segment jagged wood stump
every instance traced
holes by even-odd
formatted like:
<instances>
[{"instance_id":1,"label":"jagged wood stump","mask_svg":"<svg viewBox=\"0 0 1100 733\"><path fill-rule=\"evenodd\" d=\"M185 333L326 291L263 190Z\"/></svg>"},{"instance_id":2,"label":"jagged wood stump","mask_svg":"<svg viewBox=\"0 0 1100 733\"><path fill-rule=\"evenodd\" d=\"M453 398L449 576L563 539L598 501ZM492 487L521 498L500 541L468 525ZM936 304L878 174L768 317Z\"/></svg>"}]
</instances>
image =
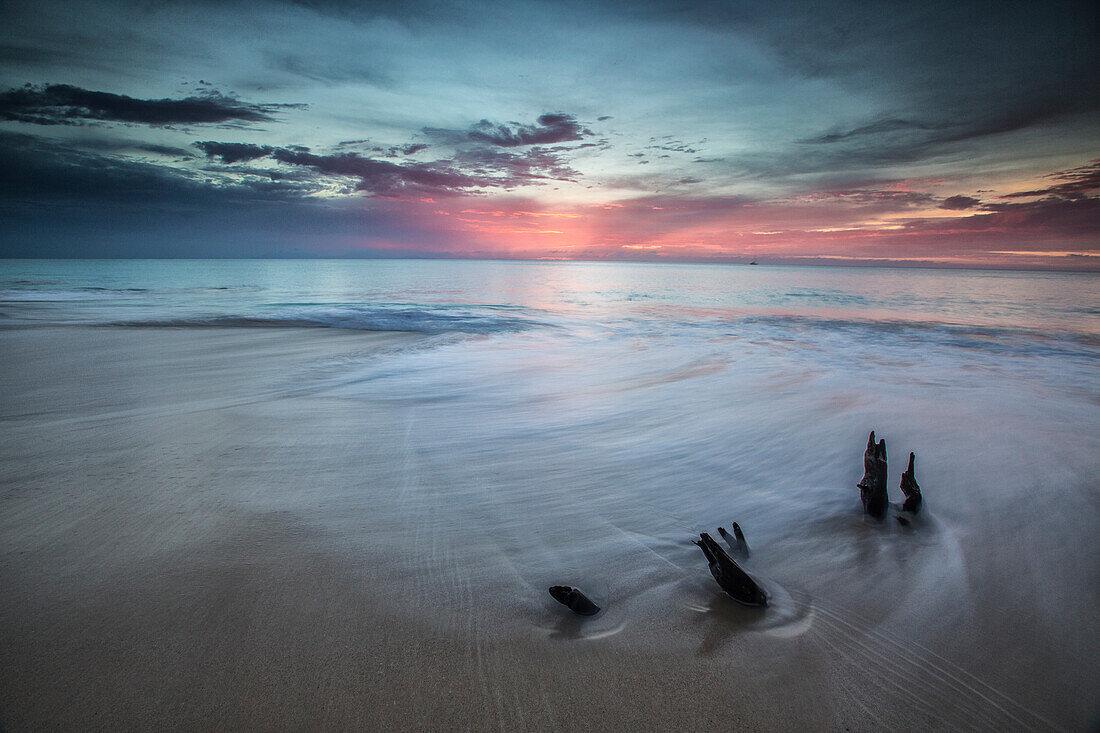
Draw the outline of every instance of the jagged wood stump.
<instances>
[{"instance_id":1,"label":"jagged wood stump","mask_svg":"<svg viewBox=\"0 0 1100 733\"><path fill-rule=\"evenodd\" d=\"M909 458L908 468L903 474L901 478L900 488L905 497L902 510L916 514L920 510L922 503L922 496L920 488L915 479L915 471L914 466L915 454L911 452Z\"/></svg>"},{"instance_id":2,"label":"jagged wood stump","mask_svg":"<svg viewBox=\"0 0 1100 733\"><path fill-rule=\"evenodd\" d=\"M743 533L737 522L732 523L733 537L722 527L718 527L718 531L734 555L747 559L752 554Z\"/></svg>"},{"instance_id":3,"label":"jagged wood stump","mask_svg":"<svg viewBox=\"0 0 1100 733\"><path fill-rule=\"evenodd\" d=\"M857 485L860 490L861 500L866 513L875 518L881 518L885 515L888 504L887 479L887 457L885 439L875 444L875 431L871 430L864 457L865 473L863 477Z\"/></svg>"},{"instance_id":4,"label":"jagged wood stump","mask_svg":"<svg viewBox=\"0 0 1100 733\"><path fill-rule=\"evenodd\" d=\"M767 596L753 578L746 573L706 532L700 534L700 540L691 540L701 549L707 560L710 572L721 588L736 601L748 606L767 606Z\"/></svg>"},{"instance_id":5,"label":"jagged wood stump","mask_svg":"<svg viewBox=\"0 0 1100 733\"><path fill-rule=\"evenodd\" d=\"M576 614L584 616L591 616L596 614L602 609L578 589L570 586L551 586L549 590L550 595L556 600L569 608Z\"/></svg>"}]
</instances>

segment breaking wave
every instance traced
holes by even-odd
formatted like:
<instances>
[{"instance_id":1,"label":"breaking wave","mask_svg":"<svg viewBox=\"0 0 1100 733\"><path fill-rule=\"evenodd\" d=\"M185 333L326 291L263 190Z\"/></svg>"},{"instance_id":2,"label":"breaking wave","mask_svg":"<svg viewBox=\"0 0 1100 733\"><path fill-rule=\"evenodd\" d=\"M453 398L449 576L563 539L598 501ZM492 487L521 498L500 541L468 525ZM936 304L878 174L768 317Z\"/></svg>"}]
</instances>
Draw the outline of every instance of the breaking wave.
<instances>
[{"instance_id":1,"label":"breaking wave","mask_svg":"<svg viewBox=\"0 0 1100 733\"><path fill-rule=\"evenodd\" d=\"M114 289L90 288L47 290L19 289L10 289L0 290L0 303L15 303L89 301L116 298L134 298L147 291L141 288Z\"/></svg>"},{"instance_id":2,"label":"breaking wave","mask_svg":"<svg viewBox=\"0 0 1100 733\"><path fill-rule=\"evenodd\" d=\"M110 325L134 327L221 328L329 328L368 331L383 331L434 334L453 333L486 334L518 332L545 324L527 315L511 312L518 310L504 306L432 306L428 307L398 306L344 305L340 306L300 306L250 315L201 315L170 318L115 322Z\"/></svg>"},{"instance_id":3,"label":"breaking wave","mask_svg":"<svg viewBox=\"0 0 1100 733\"><path fill-rule=\"evenodd\" d=\"M961 324L919 320L838 318L793 314L741 314L735 317L716 317L676 320L676 328L713 337L779 342L791 346L801 345L817 349L835 347L838 353L850 353L882 346L911 348L930 347L1016 357L1064 357L1093 359L1100 358L1100 335L1066 330L1042 330L1033 328L992 325Z\"/></svg>"}]
</instances>

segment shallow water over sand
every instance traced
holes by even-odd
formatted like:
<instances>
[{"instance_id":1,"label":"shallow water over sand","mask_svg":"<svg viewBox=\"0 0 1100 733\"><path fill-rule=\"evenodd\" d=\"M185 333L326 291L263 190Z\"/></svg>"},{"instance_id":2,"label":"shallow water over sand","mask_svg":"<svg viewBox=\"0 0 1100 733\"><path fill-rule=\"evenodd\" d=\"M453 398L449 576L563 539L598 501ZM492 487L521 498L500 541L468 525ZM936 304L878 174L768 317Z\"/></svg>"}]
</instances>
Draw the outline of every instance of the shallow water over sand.
<instances>
[{"instance_id":1,"label":"shallow water over sand","mask_svg":"<svg viewBox=\"0 0 1100 733\"><path fill-rule=\"evenodd\" d=\"M789 689L834 703L827 724L873 727L1084 728L1096 715L1100 554L1088 539L1100 528L1096 473L1100 444L1100 278L1086 275L586 264L327 262L319 263L17 263L4 265L0 312L5 346L2 421L15 437L5 449L3 551L10 582L27 583L10 565L22 551L59 558L40 567L47 577L97 554L45 525L59 510L46 487L65 483L51 450L75 456L99 482L125 481L125 495L204 519L173 530L166 508L113 534L97 562L122 567L160 548L185 555L233 536L235 518L248 517L261 545L288 532L310 537L310 552L350 564L376 609L458 643L484 677L483 645L519 644L528 665L550 644L577 644L578 665L607 655L661 654L671 676L703 662L742 689ZM861 517L856 484L868 429L887 439L892 501L909 451L915 451L926 512L910 527ZM721 595L691 537L736 520L754 551L746 565L772 593L769 609L748 609ZM104 512L84 521L91 536L141 507L115 505L101 483L81 480L87 502ZM545 592L559 582L579 586L606 609L592 620L573 617ZM379 342L353 332L391 328L422 335ZM509 689L500 678L472 698ZM692 685L677 681L678 696L693 696ZM817 721L811 708L792 721Z\"/></svg>"}]
</instances>

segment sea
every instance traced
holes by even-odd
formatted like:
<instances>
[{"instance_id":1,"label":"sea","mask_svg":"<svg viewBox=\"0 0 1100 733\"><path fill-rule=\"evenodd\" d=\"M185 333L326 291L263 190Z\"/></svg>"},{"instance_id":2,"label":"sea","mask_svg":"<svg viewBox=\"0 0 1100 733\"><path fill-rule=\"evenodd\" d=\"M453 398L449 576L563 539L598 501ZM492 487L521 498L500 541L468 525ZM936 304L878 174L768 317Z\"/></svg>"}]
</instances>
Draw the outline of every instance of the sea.
<instances>
[{"instance_id":1,"label":"sea","mask_svg":"<svg viewBox=\"0 0 1100 733\"><path fill-rule=\"evenodd\" d=\"M504 631L632 642L630 631L657 617L699 614L706 624L637 635L638 645L686 645L697 654L716 654L729 637L713 631L744 611L724 605L692 538L738 521L753 551L748 567L768 590L772 604L747 627L780 638L810 633L857 655L851 625L880 634L875 659L917 660L907 673L935 690L953 684L957 723L992 700L1010 721L1041 728L1058 722L1011 691L1022 664L1062 665L1059 679L1076 679L1077 722L1092 714L1097 670L1100 575L1100 276L1090 273L644 263L415 260L0 261L0 329L207 330L283 329L290 344L296 332L408 332L421 337L288 369L254 397L273 400L311 396L342 405L307 422L352 425L362 441L329 440L318 461L334 462L353 449L370 457L344 485L303 488L302 507L330 490L337 507L316 520L346 531L360 514L372 516L370 545L414 548L391 556L416 580L461 566L465 586L432 593L402 590L430 604L465 604ZM864 517L858 500L864 450L871 430L888 443L890 501L900 503L899 478L912 452L925 509L910 524ZM583 625L566 625L545 589L554 583L580 586L606 610ZM1002 661L974 662L998 643L1011 648ZM485 595L519 600L496 606Z\"/></svg>"}]
</instances>

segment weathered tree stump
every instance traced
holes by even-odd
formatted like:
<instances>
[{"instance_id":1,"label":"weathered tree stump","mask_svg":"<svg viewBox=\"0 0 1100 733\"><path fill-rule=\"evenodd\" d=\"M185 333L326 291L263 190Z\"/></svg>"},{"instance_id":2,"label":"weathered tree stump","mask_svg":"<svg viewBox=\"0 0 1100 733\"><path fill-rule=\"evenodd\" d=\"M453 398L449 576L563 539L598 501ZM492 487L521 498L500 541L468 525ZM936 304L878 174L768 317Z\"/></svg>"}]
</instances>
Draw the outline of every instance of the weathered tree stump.
<instances>
[{"instance_id":1,"label":"weathered tree stump","mask_svg":"<svg viewBox=\"0 0 1100 733\"><path fill-rule=\"evenodd\" d=\"M902 510L916 514L920 510L922 503L922 496L920 488L915 479L915 473L914 466L915 454L911 452L909 458L908 468L903 474L901 478L900 488L906 498L902 506Z\"/></svg>"},{"instance_id":2,"label":"weathered tree stump","mask_svg":"<svg viewBox=\"0 0 1100 733\"><path fill-rule=\"evenodd\" d=\"M700 534L700 539L692 541L701 549L707 560L710 572L721 588L736 601L748 606L767 606L767 596L754 579L745 572L706 532Z\"/></svg>"},{"instance_id":3,"label":"weathered tree stump","mask_svg":"<svg viewBox=\"0 0 1100 733\"><path fill-rule=\"evenodd\" d=\"M597 614L601 609L578 589L570 586L551 586L549 590L550 595L556 600L569 608L578 615L589 616Z\"/></svg>"},{"instance_id":4,"label":"weathered tree stump","mask_svg":"<svg viewBox=\"0 0 1100 733\"><path fill-rule=\"evenodd\" d=\"M881 518L885 515L888 504L887 479L887 457L885 439L876 444L874 430L870 434L864 457L865 473L863 477L857 485L860 490L862 503L866 513L876 518Z\"/></svg>"},{"instance_id":5,"label":"weathered tree stump","mask_svg":"<svg viewBox=\"0 0 1100 733\"><path fill-rule=\"evenodd\" d=\"M733 554L747 559L751 554L743 533L739 525L735 521L732 525L733 533L733 537L722 527L718 527L718 531L728 546Z\"/></svg>"}]
</instances>

